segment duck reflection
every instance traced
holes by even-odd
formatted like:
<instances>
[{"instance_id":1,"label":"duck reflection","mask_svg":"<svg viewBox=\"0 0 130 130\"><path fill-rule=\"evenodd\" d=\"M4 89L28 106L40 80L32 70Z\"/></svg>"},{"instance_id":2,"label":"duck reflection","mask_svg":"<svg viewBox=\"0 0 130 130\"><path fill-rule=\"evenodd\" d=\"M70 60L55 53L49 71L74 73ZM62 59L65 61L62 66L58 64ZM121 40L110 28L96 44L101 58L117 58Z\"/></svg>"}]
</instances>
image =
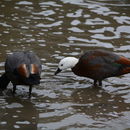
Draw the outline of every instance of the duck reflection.
<instances>
[{"instance_id":1,"label":"duck reflection","mask_svg":"<svg viewBox=\"0 0 130 130\"><path fill-rule=\"evenodd\" d=\"M15 129L24 129L29 130L29 129L33 130L37 130L37 123L38 117L38 113L36 109L33 104L34 103L32 103L28 100L22 100L19 98L7 98L6 101L7 105L5 105L5 109L4 114L1 118L0 123L1 124L0 127L1 130L4 129L14 130Z\"/></svg>"}]
</instances>

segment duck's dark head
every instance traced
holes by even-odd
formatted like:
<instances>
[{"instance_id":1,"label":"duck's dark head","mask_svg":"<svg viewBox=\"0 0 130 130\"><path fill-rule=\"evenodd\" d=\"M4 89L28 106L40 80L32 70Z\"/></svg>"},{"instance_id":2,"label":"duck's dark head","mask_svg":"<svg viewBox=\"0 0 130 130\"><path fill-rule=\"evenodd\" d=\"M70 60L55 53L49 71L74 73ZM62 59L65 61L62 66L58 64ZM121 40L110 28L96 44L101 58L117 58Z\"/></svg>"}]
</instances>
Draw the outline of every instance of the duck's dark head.
<instances>
[{"instance_id":1,"label":"duck's dark head","mask_svg":"<svg viewBox=\"0 0 130 130\"><path fill-rule=\"evenodd\" d=\"M6 73L4 73L0 78L0 90L2 90L6 89L10 81L8 78Z\"/></svg>"}]
</instances>

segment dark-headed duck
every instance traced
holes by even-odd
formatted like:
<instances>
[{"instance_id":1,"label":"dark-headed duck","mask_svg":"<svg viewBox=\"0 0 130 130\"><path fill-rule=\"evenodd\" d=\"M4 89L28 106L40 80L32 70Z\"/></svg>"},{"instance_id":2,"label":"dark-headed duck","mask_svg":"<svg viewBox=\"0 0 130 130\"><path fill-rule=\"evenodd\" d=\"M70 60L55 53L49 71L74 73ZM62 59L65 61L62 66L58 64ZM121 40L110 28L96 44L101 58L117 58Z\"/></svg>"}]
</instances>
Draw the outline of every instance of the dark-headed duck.
<instances>
[{"instance_id":1,"label":"dark-headed duck","mask_svg":"<svg viewBox=\"0 0 130 130\"><path fill-rule=\"evenodd\" d=\"M0 78L0 89L2 90L6 89L10 81L12 82L13 86L13 94L14 94L16 89L16 85L29 85L29 97L31 96L32 86L40 83L40 77L41 71L42 69L40 60L38 56L32 52L26 51L17 51L19 52L15 52L7 57L5 64L5 72Z\"/></svg>"},{"instance_id":2,"label":"dark-headed duck","mask_svg":"<svg viewBox=\"0 0 130 130\"><path fill-rule=\"evenodd\" d=\"M97 80L99 84L100 87L102 84L102 80L106 78L123 75L124 74L130 73L130 60L122 56L120 56L111 52L104 50L91 50L89 51L88 51L84 54L78 59L74 57L67 57L61 60L59 63L57 71L56 70L55 75L62 71L63 70L67 70L65 69L71 68L73 73L79 76L87 77L93 79L94 81L94 85L97 85Z\"/></svg>"}]
</instances>

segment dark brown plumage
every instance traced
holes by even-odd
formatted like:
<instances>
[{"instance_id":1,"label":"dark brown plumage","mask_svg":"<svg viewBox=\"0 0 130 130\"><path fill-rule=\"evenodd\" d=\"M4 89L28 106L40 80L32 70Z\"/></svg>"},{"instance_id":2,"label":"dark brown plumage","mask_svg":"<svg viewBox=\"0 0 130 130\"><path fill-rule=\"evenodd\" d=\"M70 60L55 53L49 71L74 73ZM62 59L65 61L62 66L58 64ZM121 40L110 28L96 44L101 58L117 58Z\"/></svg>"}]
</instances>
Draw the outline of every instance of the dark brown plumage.
<instances>
[{"instance_id":1,"label":"dark brown plumage","mask_svg":"<svg viewBox=\"0 0 130 130\"><path fill-rule=\"evenodd\" d=\"M98 80L100 87L102 84L102 80L106 78L117 76L119 76L125 74L130 73L130 60L122 56L120 56L111 52L104 50L90 50L92 51L88 51L84 54L83 54L75 65L71 67L72 70L76 75L90 78L94 80L94 84L95 86ZM59 66L59 71L58 69L59 73L62 69L60 69L60 65ZM57 72L56 73L57 75Z\"/></svg>"},{"instance_id":2,"label":"dark brown plumage","mask_svg":"<svg viewBox=\"0 0 130 130\"><path fill-rule=\"evenodd\" d=\"M16 87L16 85L29 85L29 97L31 96L32 86L40 83L41 66L41 64L40 59L39 59L37 55L36 56L33 52L23 51L19 52L15 52L7 57L5 64L5 72L0 78L0 89L4 90L5 89L6 89L9 82L11 81L13 85L13 93L15 93Z\"/></svg>"}]
</instances>

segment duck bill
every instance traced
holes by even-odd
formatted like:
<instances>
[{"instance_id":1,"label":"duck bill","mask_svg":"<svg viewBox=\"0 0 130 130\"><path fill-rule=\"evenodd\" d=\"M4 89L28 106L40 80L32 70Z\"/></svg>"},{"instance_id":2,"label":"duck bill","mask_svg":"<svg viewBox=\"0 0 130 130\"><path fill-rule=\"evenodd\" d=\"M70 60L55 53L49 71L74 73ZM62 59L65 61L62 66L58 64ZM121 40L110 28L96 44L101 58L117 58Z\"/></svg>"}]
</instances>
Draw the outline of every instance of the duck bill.
<instances>
[{"instance_id":1,"label":"duck bill","mask_svg":"<svg viewBox=\"0 0 130 130\"><path fill-rule=\"evenodd\" d=\"M62 70L58 68L55 73L55 75L56 75L62 71Z\"/></svg>"}]
</instances>

